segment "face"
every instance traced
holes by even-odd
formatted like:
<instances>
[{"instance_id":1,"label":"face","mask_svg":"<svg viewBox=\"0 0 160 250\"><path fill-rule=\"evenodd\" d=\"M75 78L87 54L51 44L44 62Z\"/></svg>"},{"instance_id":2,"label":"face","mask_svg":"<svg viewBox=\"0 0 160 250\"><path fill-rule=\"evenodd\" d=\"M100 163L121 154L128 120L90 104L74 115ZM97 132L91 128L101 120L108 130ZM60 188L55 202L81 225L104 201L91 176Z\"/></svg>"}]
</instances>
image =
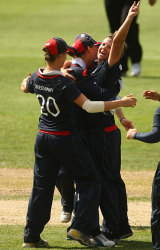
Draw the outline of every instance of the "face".
<instances>
[{"instance_id":1,"label":"face","mask_svg":"<svg viewBox=\"0 0 160 250\"><path fill-rule=\"evenodd\" d=\"M91 46L93 47L89 47L87 51L88 51L89 55L89 64L93 62L93 61L97 59L97 55L99 46L95 45Z\"/></svg>"},{"instance_id":2,"label":"face","mask_svg":"<svg viewBox=\"0 0 160 250\"><path fill-rule=\"evenodd\" d=\"M101 45L100 45L98 50L98 54L97 56L99 61L107 60L108 59L112 44L112 39L111 39L107 37L108 38L105 38Z\"/></svg>"}]
</instances>

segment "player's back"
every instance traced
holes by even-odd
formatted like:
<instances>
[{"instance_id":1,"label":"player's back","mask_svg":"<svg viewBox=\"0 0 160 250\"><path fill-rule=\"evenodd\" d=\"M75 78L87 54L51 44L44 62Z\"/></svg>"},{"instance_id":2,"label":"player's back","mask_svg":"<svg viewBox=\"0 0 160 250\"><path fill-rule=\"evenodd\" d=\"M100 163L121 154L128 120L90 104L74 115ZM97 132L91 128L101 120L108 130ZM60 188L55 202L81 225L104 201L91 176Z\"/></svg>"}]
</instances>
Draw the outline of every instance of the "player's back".
<instances>
[{"instance_id":1,"label":"player's back","mask_svg":"<svg viewBox=\"0 0 160 250\"><path fill-rule=\"evenodd\" d=\"M52 131L72 130L72 129L76 128L75 115L73 104L73 100L77 98L80 94L80 92L72 81L66 78L60 74L48 75L44 75L40 70L34 73L27 84L27 88L31 93L35 93L39 101L41 108L41 115L39 121L39 129L43 130Z\"/></svg>"}]
</instances>

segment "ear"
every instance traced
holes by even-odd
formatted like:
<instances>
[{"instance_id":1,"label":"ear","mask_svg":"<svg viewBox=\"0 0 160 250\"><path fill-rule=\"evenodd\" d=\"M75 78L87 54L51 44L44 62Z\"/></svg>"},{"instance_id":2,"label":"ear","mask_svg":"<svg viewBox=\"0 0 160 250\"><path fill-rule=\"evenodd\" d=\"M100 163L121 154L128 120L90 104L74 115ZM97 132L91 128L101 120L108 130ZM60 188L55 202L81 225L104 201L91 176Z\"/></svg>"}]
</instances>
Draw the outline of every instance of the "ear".
<instances>
[{"instance_id":1,"label":"ear","mask_svg":"<svg viewBox=\"0 0 160 250\"><path fill-rule=\"evenodd\" d=\"M90 54L92 51L91 47L88 47L87 51L85 52L88 52Z\"/></svg>"}]
</instances>

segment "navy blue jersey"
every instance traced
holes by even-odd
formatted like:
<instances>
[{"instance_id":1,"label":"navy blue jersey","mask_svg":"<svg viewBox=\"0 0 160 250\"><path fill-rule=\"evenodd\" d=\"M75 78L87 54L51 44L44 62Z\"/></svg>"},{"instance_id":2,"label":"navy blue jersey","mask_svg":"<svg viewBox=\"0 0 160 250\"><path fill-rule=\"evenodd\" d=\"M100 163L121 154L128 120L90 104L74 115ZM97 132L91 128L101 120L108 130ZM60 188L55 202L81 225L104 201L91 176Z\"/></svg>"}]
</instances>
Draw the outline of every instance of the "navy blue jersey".
<instances>
[{"instance_id":1,"label":"navy blue jersey","mask_svg":"<svg viewBox=\"0 0 160 250\"><path fill-rule=\"evenodd\" d=\"M104 61L102 61L92 73L92 76L93 74L95 80L99 85L100 86L107 88L111 87L112 89L113 84L119 79L120 79L122 74L121 72L122 68L119 62L118 62L114 65L111 68L108 64L108 61L106 60Z\"/></svg>"},{"instance_id":2,"label":"navy blue jersey","mask_svg":"<svg viewBox=\"0 0 160 250\"><path fill-rule=\"evenodd\" d=\"M91 73L90 75L92 67L87 70L83 71L82 67L79 65L75 64L70 67L74 70L70 73L77 79L77 85L81 92L85 95L91 100L93 100L97 101L101 100L105 101L110 100L116 96L119 92L120 91L120 87L119 82L117 83L118 78L119 80L120 74L120 70L119 63L118 63L112 67L109 67L108 62L106 61L98 65L96 69L94 70L92 74ZM76 118L77 116L78 123L80 127L84 127L88 129L93 128L100 128L104 127L113 126L115 123L114 116L109 111L107 112L103 112L94 114L86 113L86 112L79 109L78 108L76 112L77 114Z\"/></svg>"},{"instance_id":3,"label":"navy blue jersey","mask_svg":"<svg viewBox=\"0 0 160 250\"><path fill-rule=\"evenodd\" d=\"M120 89L120 85L118 81L120 79L121 75L121 67L119 62L114 65L111 68L108 64L108 61L102 61L92 73L91 75L98 86L102 86L101 87L106 89L108 97L111 97L107 99L106 100L113 98L113 100L118 93L119 93ZM91 129L114 126L113 125L115 124L114 115L109 111L106 112L94 114L88 114L87 118L86 123L87 128ZM106 99L103 99L101 100L105 100Z\"/></svg>"},{"instance_id":4,"label":"navy blue jersey","mask_svg":"<svg viewBox=\"0 0 160 250\"><path fill-rule=\"evenodd\" d=\"M52 75L44 75L41 71L37 71L32 75L27 83L27 90L32 93L35 93L39 101L41 108L41 114L39 120L39 129L49 131L58 131L71 130L76 128L75 114L74 109L74 105L73 100L77 98L81 93L74 83L69 79L66 78L60 74Z\"/></svg>"},{"instance_id":5,"label":"navy blue jersey","mask_svg":"<svg viewBox=\"0 0 160 250\"><path fill-rule=\"evenodd\" d=\"M70 73L77 79L76 84L82 93L88 98L93 101L101 101L101 100L105 101L109 100L116 95L114 88L108 89L102 88L94 81L94 77L89 75L86 75L86 71L85 69L85 74L83 74L83 69L80 65L76 64L70 66L74 70ZM114 125L114 116L109 112L104 112L92 114L93 113L88 113L76 105L75 106L76 119L78 127L82 129L86 128L87 129L92 128L96 128L110 126Z\"/></svg>"},{"instance_id":6,"label":"navy blue jersey","mask_svg":"<svg viewBox=\"0 0 160 250\"><path fill-rule=\"evenodd\" d=\"M144 133L140 133L140 132L135 133L134 137L133 137L134 139L142 141L148 143L155 143L160 141L160 107L158 108L157 108L154 114L153 120L153 124L152 131Z\"/></svg>"}]
</instances>

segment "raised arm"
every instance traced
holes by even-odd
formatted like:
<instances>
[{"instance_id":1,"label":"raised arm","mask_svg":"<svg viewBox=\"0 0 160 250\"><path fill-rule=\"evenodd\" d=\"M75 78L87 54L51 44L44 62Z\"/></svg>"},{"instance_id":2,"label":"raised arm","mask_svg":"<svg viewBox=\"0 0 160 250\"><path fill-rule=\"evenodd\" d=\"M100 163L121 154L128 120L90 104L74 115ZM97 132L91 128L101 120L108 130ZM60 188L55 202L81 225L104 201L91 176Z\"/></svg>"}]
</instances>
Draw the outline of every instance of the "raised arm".
<instances>
[{"instance_id":1,"label":"raised arm","mask_svg":"<svg viewBox=\"0 0 160 250\"><path fill-rule=\"evenodd\" d=\"M120 60L120 58L124 44L126 37L128 33L129 29L134 17L138 15L139 11L140 0L138 3L134 2L130 9L126 18L124 22L119 29L116 34L113 40L112 46L111 49L108 60L109 66L113 66L114 64Z\"/></svg>"}]
</instances>

